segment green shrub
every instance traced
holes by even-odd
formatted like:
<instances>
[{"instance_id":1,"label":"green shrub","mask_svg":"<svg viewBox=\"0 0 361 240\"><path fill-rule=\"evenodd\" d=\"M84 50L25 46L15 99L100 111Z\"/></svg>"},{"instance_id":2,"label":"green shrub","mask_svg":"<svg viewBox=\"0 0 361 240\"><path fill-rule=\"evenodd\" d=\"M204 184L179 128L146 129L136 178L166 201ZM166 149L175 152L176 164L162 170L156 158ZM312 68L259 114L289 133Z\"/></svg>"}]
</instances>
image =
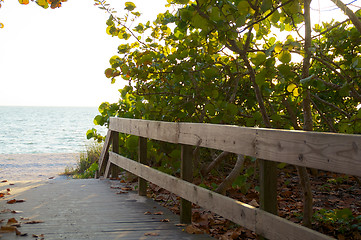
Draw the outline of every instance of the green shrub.
<instances>
[{"instance_id":1,"label":"green shrub","mask_svg":"<svg viewBox=\"0 0 361 240\"><path fill-rule=\"evenodd\" d=\"M86 150L85 151L80 153L80 155L79 159L75 168L71 167L66 167L65 170L64 175L72 175L74 179L75 178L92 178L96 175L95 174L98 169L98 160L100 156L102 148L102 144L99 143L95 141L93 141L85 146Z\"/></svg>"},{"instance_id":2,"label":"green shrub","mask_svg":"<svg viewBox=\"0 0 361 240\"><path fill-rule=\"evenodd\" d=\"M324 224L328 224L334 226L338 230L336 231L343 234L347 232L357 231L361 231L361 216L359 216L355 217L352 212L349 208L346 208L342 209L338 209L330 210L322 209L318 211L314 214L314 219Z\"/></svg>"}]
</instances>

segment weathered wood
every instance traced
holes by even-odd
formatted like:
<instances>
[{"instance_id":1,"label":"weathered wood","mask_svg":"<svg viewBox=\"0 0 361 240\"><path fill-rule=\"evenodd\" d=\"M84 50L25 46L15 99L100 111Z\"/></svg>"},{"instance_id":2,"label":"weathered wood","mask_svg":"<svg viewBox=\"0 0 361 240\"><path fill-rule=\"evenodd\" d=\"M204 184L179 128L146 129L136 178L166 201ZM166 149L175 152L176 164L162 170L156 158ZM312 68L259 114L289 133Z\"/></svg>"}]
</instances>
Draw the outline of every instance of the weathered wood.
<instances>
[{"instance_id":1,"label":"weathered wood","mask_svg":"<svg viewBox=\"0 0 361 240\"><path fill-rule=\"evenodd\" d=\"M147 139L142 137L139 137L138 152L138 162L142 164L147 164ZM138 177L138 192L140 196L146 196L147 192L147 182L145 179Z\"/></svg>"},{"instance_id":2,"label":"weathered wood","mask_svg":"<svg viewBox=\"0 0 361 240\"><path fill-rule=\"evenodd\" d=\"M256 228L255 232L260 235L268 239L298 239L302 240L309 239L315 239L319 240L324 239L335 239L325 235L313 230L293 223L283 218L279 217L267 212L257 209L256 214L256 221L255 228Z\"/></svg>"},{"instance_id":3,"label":"weathered wood","mask_svg":"<svg viewBox=\"0 0 361 240\"><path fill-rule=\"evenodd\" d=\"M182 179L188 182L192 182L193 180L193 161L192 156L193 158L192 146L188 145L182 145L181 148L181 179ZM180 221L181 223L190 224L192 221L192 203L189 201L185 199L181 198L180 205Z\"/></svg>"},{"instance_id":4,"label":"weathered wood","mask_svg":"<svg viewBox=\"0 0 361 240\"><path fill-rule=\"evenodd\" d=\"M273 214L277 215L278 202L277 201L277 166L276 162L266 161L268 160L259 160L260 166L260 208L263 210Z\"/></svg>"},{"instance_id":5,"label":"weathered wood","mask_svg":"<svg viewBox=\"0 0 361 240\"><path fill-rule=\"evenodd\" d=\"M112 163L108 160L106 167L105 166L104 178L108 178L110 174L110 170L111 166Z\"/></svg>"},{"instance_id":6,"label":"weathered wood","mask_svg":"<svg viewBox=\"0 0 361 240\"><path fill-rule=\"evenodd\" d=\"M98 164L99 168L98 173L98 177L100 177L104 171L107 164L108 158L109 157L108 152L109 149L112 136L112 131L110 130L108 130L104 143L99 159Z\"/></svg>"},{"instance_id":7,"label":"weathered wood","mask_svg":"<svg viewBox=\"0 0 361 240\"><path fill-rule=\"evenodd\" d=\"M16 210L21 212L21 217L5 210L0 213L1 219L15 218L22 221L20 231L29 235L19 237L14 233L1 233L1 240L34 240L38 239L55 240L65 239L72 240L138 240L142 239L155 240L163 239L176 240L215 240L206 234L191 235L182 229L186 227L175 226L179 221L178 216L167 209L148 198L139 196L136 192L130 191L126 194L118 195L119 187L126 187L126 183L115 181L88 179L61 179L41 181L37 180L16 182L11 188L12 195L8 195L0 200L0 210L5 209L6 201L14 198L23 199L27 201L16 206ZM6 192L8 184L0 183L0 192ZM44 223L36 224L23 224L33 220L40 220ZM163 215L144 215L148 211L154 213L163 211ZM33 238L33 234L39 235L44 234L44 238ZM156 233L160 236L145 236L146 233ZM160 221L169 218L169 222Z\"/></svg>"},{"instance_id":8,"label":"weathered wood","mask_svg":"<svg viewBox=\"0 0 361 240\"><path fill-rule=\"evenodd\" d=\"M130 172L174 193L183 198L195 203L220 215L234 222L270 239L332 239L332 238L286 220L241 202L232 199L219 194L197 186L193 184L169 175L141 164L137 162L114 153L110 152L109 161Z\"/></svg>"},{"instance_id":9,"label":"weathered wood","mask_svg":"<svg viewBox=\"0 0 361 240\"><path fill-rule=\"evenodd\" d=\"M112 151L116 153L119 153L119 133L117 132L112 132ZM119 168L119 167L115 165L111 165L110 167L111 171L111 177L113 178L117 178L119 174L120 169Z\"/></svg>"},{"instance_id":10,"label":"weathered wood","mask_svg":"<svg viewBox=\"0 0 361 240\"><path fill-rule=\"evenodd\" d=\"M192 123L175 123L134 119L110 118L110 130L168 142L191 145L216 149L272 161L281 162L329 171L333 171L357 176L361 176L361 135L339 134L283 130L241 127L237 126Z\"/></svg>"}]
</instances>

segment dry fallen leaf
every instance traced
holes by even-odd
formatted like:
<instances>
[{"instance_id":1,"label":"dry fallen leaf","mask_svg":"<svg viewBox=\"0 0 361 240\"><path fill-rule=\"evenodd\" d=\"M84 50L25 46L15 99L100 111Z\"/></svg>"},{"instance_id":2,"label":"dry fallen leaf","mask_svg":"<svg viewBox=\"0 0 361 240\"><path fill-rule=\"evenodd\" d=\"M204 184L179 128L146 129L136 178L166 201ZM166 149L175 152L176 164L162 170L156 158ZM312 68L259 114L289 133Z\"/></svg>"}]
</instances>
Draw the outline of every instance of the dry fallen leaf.
<instances>
[{"instance_id":1,"label":"dry fallen leaf","mask_svg":"<svg viewBox=\"0 0 361 240\"><path fill-rule=\"evenodd\" d=\"M7 204L13 204L18 203L25 202L25 200L21 200L14 199L7 201Z\"/></svg>"},{"instance_id":2,"label":"dry fallen leaf","mask_svg":"<svg viewBox=\"0 0 361 240\"><path fill-rule=\"evenodd\" d=\"M148 211L143 214L145 215L151 215L152 213Z\"/></svg>"},{"instance_id":3,"label":"dry fallen leaf","mask_svg":"<svg viewBox=\"0 0 361 240\"><path fill-rule=\"evenodd\" d=\"M115 194L124 194L129 192L126 191L120 191Z\"/></svg>"},{"instance_id":4,"label":"dry fallen leaf","mask_svg":"<svg viewBox=\"0 0 361 240\"><path fill-rule=\"evenodd\" d=\"M15 214L22 213L22 211L12 210L11 209L11 213Z\"/></svg>"},{"instance_id":5,"label":"dry fallen leaf","mask_svg":"<svg viewBox=\"0 0 361 240\"><path fill-rule=\"evenodd\" d=\"M44 223L44 221L38 220L34 220L30 221L24 222L24 224L35 224Z\"/></svg>"},{"instance_id":6,"label":"dry fallen leaf","mask_svg":"<svg viewBox=\"0 0 361 240\"><path fill-rule=\"evenodd\" d=\"M0 231L1 233L14 232L15 232L17 228L15 227L17 226L13 226L5 225L6 226L1 226Z\"/></svg>"},{"instance_id":7,"label":"dry fallen leaf","mask_svg":"<svg viewBox=\"0 0 361 240\"><path fill-rule=\"evenodd\" d=\"M4 193L0 193L0 198L4 197L6 195Z\"/></svg>"},{"instance_id":8,"label":"dry fallen leaf","mask_svg":"<svg viewBox=\"0 0 361 240\"><path fill-rule=\"evenodd\" d=\"M147 233L143 234L146 236L159 236L159 234L154 232L149 232Z\"/></svg>"},{"instance_id":9,"label":"dry fallen leaf","mask_svg":"<svg viewBox=\"0 0 361 240\"><path fill-rule=\"evenodd\" d=\"M20 227L20 225L18 221L14 218L10 218L9 220L8 218L8 221L6 225L11 226Z\"/></svg>"},{"instance_id":10,"label":"dry fallen leaf","mask_svg":"<svg viewBox=\"0 0 361 240\"><path fill-rule=\"evenodd\" d=\"M3 180L0 182L4 183L9 181L8 180Z\"/></svg>"},{"instance_id":11,"label":"dry fallen leaf","mask_svg":"<svg viewBox=\"0 0 361 240\"><path fill-rule=\"evenodd\" d=\"M161 211L154 213L154 215L161 215L165 214Z\"/></svg>"},{"instance_id":12,"label":"dry fallen leaf","mask_svg":"<svg viewBox=\"0 0 361 240\"><path fill-rule=\"evenodd\" d=\"M32 237L37 238L43 239L44 238L44 234L40 234L40 235L33 234Z\"/></svg>"},{"instance_id":13,"label":"dry fallen leaf","mask_svg":"<svg viewBox=\"0 0 361 240\"><path fill-rule=\"evenodd\" d=\"M26 236L29 234L25 233L22 233L18 230L16 228L16 235L19 236Z\"/></svg>"},{"instance_id":14,"label":"dry fallen leaf","mask_svg":"<svg viewBox=\"0 0 361 240\"><path fill-rule=\"evenodd\" d=\"M177 223L179 224L175 224L175 226L182 227L188 226L186 225L188 224Z\"/></svg>"},{"instance_id":15,"label":"dry fallen leaf","mask_svg":"<svg viewBox=\"0 0 361 240\"><path fill-rule=\"evenodd\" d=\"M162 219L161 222L170 222L170 220L168 219Z\"/></svg>"},{"instance_id":16,"label":"dry fallen leaf","mask_svg":"<svg viewBox=\"0 0 361 240\"><path fill-rule=\"evenodd\" d=\"M122 187L121 190L126 191L132 191L132 188L130 187Z\"/></svg>"},{"instance_id":17,"label":"dry fallen leaf","mask_svg":"<svg viewBox=\"0 0 361 240\"><path fill-rule=\"evenodd\" d=\"M204 233L203 230L200 229L192 225L188 225L185 230L186 230L187 233L194 234L202 234Z\"/></svg>"},{"instance_id":18,"label":"dry fallen leaf","mask_svg":"<svg viewBox=\"0 0 361 240\"><path fill-rule=\"evenodd\" d=\"M250 205L254 207L259 207L259 205L255 199L254 199L248 203Z\"/></svg>"}]
</instances>

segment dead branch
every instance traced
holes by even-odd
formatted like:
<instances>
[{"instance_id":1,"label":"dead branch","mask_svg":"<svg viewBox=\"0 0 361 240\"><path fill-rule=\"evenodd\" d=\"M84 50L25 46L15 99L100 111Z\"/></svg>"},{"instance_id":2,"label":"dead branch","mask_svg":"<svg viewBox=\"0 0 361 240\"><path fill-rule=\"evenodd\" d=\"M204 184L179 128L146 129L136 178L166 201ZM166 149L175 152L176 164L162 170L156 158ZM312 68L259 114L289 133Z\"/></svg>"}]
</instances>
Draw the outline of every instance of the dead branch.
<instances>
[{"instance_id":1,"label":"dead branch","mask_svg":"<svg viewBox=\"0 0 361 240\"><path fill-rule=\"evenodd\" d=\"M231 186L234 181L238 176L243 169L244 163L244 156L239 154L237 157L237 161L234 167L230 173L226 178L218 187L216 190L216 192L217 192L224 195L227 189Z\"/></svg>"},{"instance_id":2,"label":"dead branch","mask_svg":"<svg viewBox=\"0 0 361 240\"><path fill-rule=\"evenodd\" d=\"M204 167L203 168L201 171L202 176L204 176L208 175L211 170L216 166L226 157L231 153L228 152L223 152L217 156L210 164Z\"/></svg>"}]
</instances>

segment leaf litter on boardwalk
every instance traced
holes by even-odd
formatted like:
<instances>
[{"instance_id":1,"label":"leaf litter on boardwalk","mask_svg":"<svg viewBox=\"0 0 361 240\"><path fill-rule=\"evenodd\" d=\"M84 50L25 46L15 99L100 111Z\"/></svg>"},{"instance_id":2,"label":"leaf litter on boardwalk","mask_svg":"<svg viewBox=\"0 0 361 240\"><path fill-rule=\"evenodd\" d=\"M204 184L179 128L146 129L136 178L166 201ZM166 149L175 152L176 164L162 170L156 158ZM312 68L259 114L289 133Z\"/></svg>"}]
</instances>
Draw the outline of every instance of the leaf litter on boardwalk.
<instances>
[{"instance_id":1,"label":"leaf litter on boardwalk","mask_svg":"<svg viewBox=\"0 0 361 240\"><path fill-rule=\"evenodd\" d=\"M8 218L7 224L3 226L1 226L0 231L0 233L9 233L16 232L14 233L18 236L26 236L29 234L25 233L21 233L18 229L21 225L15 218L10 218L9 220Z\"/></svg>"},{"instance_id":2,"label":"leaf litter on boardwalk","mask_svg":"<svg viewBox=\"0 0 361 240\"><path fill-rule=\"evenodd\" d=\"M8 201L7 200L7 204L12 204L25 202L25 200L21 199L13 199Z\"/></svg>"}]
</instances>

